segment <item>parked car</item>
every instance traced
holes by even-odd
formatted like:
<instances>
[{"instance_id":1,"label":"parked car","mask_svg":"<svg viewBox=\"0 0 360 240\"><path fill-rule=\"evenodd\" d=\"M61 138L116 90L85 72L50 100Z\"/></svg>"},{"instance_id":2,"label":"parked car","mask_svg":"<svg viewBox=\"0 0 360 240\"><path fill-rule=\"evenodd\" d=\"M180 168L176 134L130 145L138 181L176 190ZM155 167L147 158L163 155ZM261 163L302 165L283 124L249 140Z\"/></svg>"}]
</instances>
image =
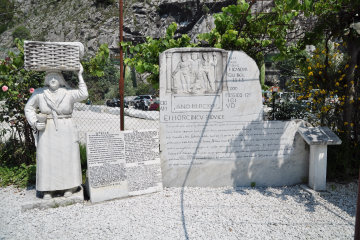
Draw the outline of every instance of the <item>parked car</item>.
<instances>
[{"instance_id":1,"label":"parked car","mask_svg":"<svg viewBox=\"0 0 360 240\"><path fill-rule=\"evenodd\" d=\"M136 108L143 110L148 110L150 105L150 100L146 99L142 99L137 103L137 107Z\"/></svg>"},{"instance_id":2,"label":"parked car","mask_svg":"<svg viewBox=\"0 0 360 240\"><path fill-rule=\"evenodd\" d=\"M106 105L110 107L120 107L120 99L116 98L112 98L114 99L110 99L106 101ZM129 107L129 104L127 100L125 98L124 101L124 107L127 108Z\"/></svg>"},{"instance_id":3,"label":"parked car","mask_svg":"<svg viewBox=\"0 0 360 240\"><path fill-rule=\"evenodd\" d=\"M108 99L106 102L106 106L113 107L115 107L117 103L118 99L114 98L112 99Z\"/></svg>"},{"instance_id":4,"label":"parked car","mask_svg":"<svg viewBox=\"0 0 360 240\"><path fill-rule=\"evenodd\" d=\"M151 111L159 111L160 103L160 101L159 100L155 100L150 104L149 109Z\"/></svg>"},{"instance_id":5,"label":"parked car","mask_svg":"<svg viewBox=\"0 0 360 240\"><path fill-rule=\"evenodd\" d=\"M151 95L141 95L137 96L137 97L133 99L132 104L134 107L135 108L142 109L147 106L148 107L150 106L150 102L152 102L153 98L153 96ZM140 104L141 100L144 100L142 104Z\"/></svg>"}]
</instances>

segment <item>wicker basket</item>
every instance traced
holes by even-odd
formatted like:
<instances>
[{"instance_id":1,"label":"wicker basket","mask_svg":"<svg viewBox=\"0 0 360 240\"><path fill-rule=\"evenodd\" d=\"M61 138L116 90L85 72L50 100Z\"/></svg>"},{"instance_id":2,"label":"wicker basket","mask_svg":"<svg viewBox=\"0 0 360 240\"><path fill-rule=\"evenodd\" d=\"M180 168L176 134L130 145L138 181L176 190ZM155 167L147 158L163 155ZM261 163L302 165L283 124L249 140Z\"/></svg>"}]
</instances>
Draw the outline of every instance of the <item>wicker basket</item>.
<instances>
[{"instance_id":1,"label":"wicker basket","mask_svg":"<svg viewBox=\"0 0 360 240\"><path fill-rule=\"evenodd\" d=\"M84 47L81 43L77 42L47 42L29 41L25 41L24 46L25 63L24 64L26 69L36 71L60 70L63 71L74 71L79 70L80 66L80 57L82 56Z\"/></svg>"}]
</instances>

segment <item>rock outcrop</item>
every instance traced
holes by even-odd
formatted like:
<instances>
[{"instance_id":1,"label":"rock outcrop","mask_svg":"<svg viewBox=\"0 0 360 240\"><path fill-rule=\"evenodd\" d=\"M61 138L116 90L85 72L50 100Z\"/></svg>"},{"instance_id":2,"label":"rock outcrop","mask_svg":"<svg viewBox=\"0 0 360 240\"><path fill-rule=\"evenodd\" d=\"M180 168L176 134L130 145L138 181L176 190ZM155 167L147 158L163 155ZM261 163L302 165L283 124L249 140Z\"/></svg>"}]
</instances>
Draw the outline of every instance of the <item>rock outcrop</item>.
<instances>
[{"instance_id":1,"label":"rock outcrop","mask_svg":"<svg viewBox=\"0 0 360 240\"><path fill-rule=\"evenodd\" d=\"M96 51L100 44L107 43L112 51L116 52L118 48L119 36L119 5L118 1L107 1L107 4L101 3L106 1L86 0L49 0L45 1L35 0L15 0L15 7L16 10L13 18L14 26L0 35L0 51L2 51L2 55L13 46L13 39L12 32L19 26L25 26L30 32L31 36L31 40L46 41L80 41L85 45L86 53L92 55ZM182 0L178 1L172 0L129 0L124 2L124 41L143 42L148 35L155 38L163 36L168 25L175 21L178 25L178 34L188 33L195 42L197 33L210 31L214 26L214 21L212 14L220 12L222 7L236 3L236 0Z\"/></svg>"}]
</instances>

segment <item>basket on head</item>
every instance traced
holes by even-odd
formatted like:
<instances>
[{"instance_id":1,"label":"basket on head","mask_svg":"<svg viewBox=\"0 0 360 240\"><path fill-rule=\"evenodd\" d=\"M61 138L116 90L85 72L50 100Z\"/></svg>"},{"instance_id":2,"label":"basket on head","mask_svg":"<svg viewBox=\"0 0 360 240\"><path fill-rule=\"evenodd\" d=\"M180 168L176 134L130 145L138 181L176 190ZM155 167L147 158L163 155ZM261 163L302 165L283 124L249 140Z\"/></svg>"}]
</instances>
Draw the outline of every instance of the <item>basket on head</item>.
<instances>
[{"instance_id":1,"label":"basket on head","mask_svg":"<svg viewBox=\"0 0 360 240\"><path fill-rule=\"evenodd\" d=\"M51 70L68 71L76 71L80 69L80 59L84 52L84 47L82 43L78 42L50 42L28 41L24 41L24 57L25 61L24 63L25 69L36 71L47 71Z\"/></svg>"}]
</instances>

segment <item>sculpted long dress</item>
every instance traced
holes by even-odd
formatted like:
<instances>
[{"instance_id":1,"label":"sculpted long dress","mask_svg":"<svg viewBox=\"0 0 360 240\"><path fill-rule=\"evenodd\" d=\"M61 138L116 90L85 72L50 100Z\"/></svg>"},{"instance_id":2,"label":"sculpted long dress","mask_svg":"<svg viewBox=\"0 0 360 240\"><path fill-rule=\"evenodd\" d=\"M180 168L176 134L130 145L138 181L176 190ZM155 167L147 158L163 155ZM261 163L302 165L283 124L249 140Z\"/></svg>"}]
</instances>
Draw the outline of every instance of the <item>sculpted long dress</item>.
<instances>
[{"instance_id":1,"label":"sculpted long dress","mask_svg":"<svg viewBox=\"0 0 360 240\"><path fill-rule=\"evenodd\" d=\"M36 184L37 191L52 191L69 189L81 185L82 181L77 129L71 118L75 102L85 100L88 96L86 84L80 81L78 90L69 90L64 88L60 88L54 93L47 88L36 89L27 103L25 107L25 114L30 125L35 126L37 120L36 111L38 108L42 114L47 114L47 117L45 130L39 132L36 157L37 161Z\"/></svg>"}]
</instances>

